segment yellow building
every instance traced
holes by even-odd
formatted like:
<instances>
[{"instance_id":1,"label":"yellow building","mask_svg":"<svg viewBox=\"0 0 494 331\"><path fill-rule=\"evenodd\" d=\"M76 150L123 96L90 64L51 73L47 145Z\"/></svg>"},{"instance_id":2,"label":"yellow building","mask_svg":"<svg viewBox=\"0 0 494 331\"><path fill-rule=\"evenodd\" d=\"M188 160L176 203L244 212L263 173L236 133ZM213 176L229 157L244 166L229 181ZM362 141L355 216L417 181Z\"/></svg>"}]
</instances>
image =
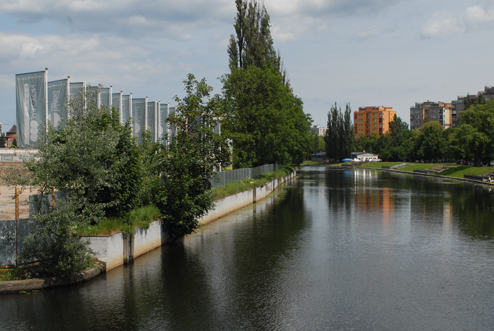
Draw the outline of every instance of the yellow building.
<instances>
[{"instance_id":1,"label":"yellow building","mask_svg":"<svg viewBox=\"0 0 494 331\"><path fill-rule=\"evenodd\" d=\"M395 118L396 112L392 110L392 107L386 107L380 106L378 107L359 107L359 110L354 112L354 129L355 137L357 138L364 135L367 136L371 136L373 133L379 136L389 131L389 123Z\"/></svg>"}]
</instances>

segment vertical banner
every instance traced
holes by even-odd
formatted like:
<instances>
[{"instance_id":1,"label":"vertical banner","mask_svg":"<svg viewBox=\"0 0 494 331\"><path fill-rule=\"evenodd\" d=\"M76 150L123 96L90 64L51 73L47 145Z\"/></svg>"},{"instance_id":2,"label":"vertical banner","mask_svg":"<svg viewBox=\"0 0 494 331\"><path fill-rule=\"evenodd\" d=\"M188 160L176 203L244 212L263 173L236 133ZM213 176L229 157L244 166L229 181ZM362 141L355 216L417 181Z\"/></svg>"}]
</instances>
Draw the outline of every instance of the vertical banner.
<instances>
[{"instance_id":1,"label":"vertical banner","mask_svg":"<svg viewBox=\"0 0 494 331\"><path fill-rule=\"evenodd\" d=\"M119 115L119 119L121 123L123 123L122 116L122 102L123 100L122 95L122 91L118 92L120 93L112 93L112 106L116 107L115 108L115 109Z\"/></svg>"},{"instance_id":2,"label":"vertical banner","mask_svg":"<svg viewBox=\"0 0 494 331\"><path fill-rule=\"evenodd\" d=\"M148 102L147 111L147 128L151 133L151 137L153 142L157 140L157 128L156 124L157 118L157 107L158 103L154 101L152 102Z\"/></svg>"},{"instance_id":3,"label":"vertical banner","mask_svg":"<svg viewBox=\"0 0 494 331\"><path fill-rule=\"evenodd\" d=\"M87 102L90 104L87 106L91 105L97 107L95 108L100 108L101 103L100 96L100 86L93 86L89 85L87 88Z\"/></svg>"},{"instance_id":4,"label":"vertical banner","mask_svg":"<svg viewBox=\"0 0 494 331\"><path fill-rule=\"evenodd\" d=\"M169 143L175 138L176 134L175 127L169 124L168 125L168 132L169 136L168 143ZM168 110L168 116L175 113L176 109L176 107L169 107Z\"/></svg>"},{"instance_id":5,"label":"vertical banner","mask_svg":"<svg viewBox=\"0 0 494 331\"><path fill-rule=\"evenodd\" d=\"M168 132L167 128L168 128L167 122L168 114L168 104L161 104L159 105L160 109L158 115L158 138L160 142L165 138L167 138L165 136ZM165 140L161 142L166 145L166 140Z\"/></svg>"},{"instance_id":6,"label":"vertical banner","mask_svg":"<svg viewBox=\"0 0 494 331\"><path fill-rule=\"evenodd\" d=\"M70 83L70 90L69 88L70 97L71 101L80 97L81 97L81 95L85 90L86 85L85 82L73 82L75 83Z\"/></svg>"},{"instance_id":7,"label":"vertical banner","mask_svg":"<svg viewBox=\"0 0 494 331\"><path fill-rule=\"evenodd\" d=\"M68 118L67 108L69 96L67 93L69 85L69 78L61 80L48 82L48 119L55 127L59 126L63 127L65 122Z\"/></svg>"},{"instance_id":8,"label":"vertical banner","mask_svg":"<svg viewBox=\"0 0 494 331\"><path fill-rule=\"evenodd\" d=\"M131 117L132 107L131 108L132 102L132 100L131 95L122 95L122 100L121 117L121 121L122 123L126 123Z\"/></svg>"},{"instance_id":9,"label":"vertical banner","mask_svg":"<svg viewBox=\"0 0 494 331\"><path fill-rule=\"evenodd\" d=\"M81 102L84 102L84 108L85 106L85 98L84 93L86 89L86 83L84 82L76 82L68 84L70 85L69 90L70 100L69 102L77 104ZM73 109L68 110L73 112Z\"/></svg>"},{"instance_id":10,"label":"vertical banner","mask_svg":"<svg viewBox=\"0 0 494 331\"><path fill-rule=\"evenodd\" d=\"M146 123L145 121L146 117L147 103L146 105L147 99L145 98L137 98L132 100L132 110L133 130L133 136L138 138L139 143L142 143L142 131L145 130Z\"/></svg>"},{"instance_id":11,"label":"vertical banner","mask_svg":"<svg viewBox=\"0 0 494 331\"><path fill-rule=\"evenodd\" d=\"M103 106L107 107L109 110L111 107L111 88L104 88L102 87L101 86L99 96L100 94L100 107Z\"/></svg>"},{"instance_id":12,"label":"vertical banner","mask_svg":"<svg viewBox=\"0 0 494 331\"><path fill-rule=\"evenodd\" d=\"M16 118L18 131L17 136L17 143L19 147L28 147L34 145L38 138L40 129L46 125L47 117L47 70L43 71L16 75Z\"/></svg>"},{"instance_id":13,"label":"vertical banner","mask_svg":"<svg viewBox=\"0 0 494 331\"><path fill-rule=\"evenodd\" d=\"M221 120L219 118L215 118L215 124L214 133L220 135L221 135Z\"/></svg>"}]
</instances>

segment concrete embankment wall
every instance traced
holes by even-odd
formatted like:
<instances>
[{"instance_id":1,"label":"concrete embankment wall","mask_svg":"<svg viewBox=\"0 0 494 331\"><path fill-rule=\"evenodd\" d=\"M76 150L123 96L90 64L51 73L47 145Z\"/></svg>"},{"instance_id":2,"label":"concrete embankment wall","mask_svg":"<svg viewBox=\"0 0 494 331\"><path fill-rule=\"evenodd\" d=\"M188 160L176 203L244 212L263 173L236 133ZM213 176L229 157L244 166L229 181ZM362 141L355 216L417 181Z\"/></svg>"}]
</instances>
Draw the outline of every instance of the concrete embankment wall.
<instances>
[{"instance_id":1,"label":"concrete embankment wall","mask_svg":"<svg viewBox=\"0 0 494 331\"><path fill-rule=\"evenodd\" d=\"M151 223L149 229L138 229L135 234L131 236L120 233L110 236L87 237L90 241L90 246L95 253L97 258L106 264L106 272L161 246L166 243L169 239L168 235L163 229L161 221L156 221ZM200 224L205 224L262 199L266 197L271 193L282 183L295 177L297 173L293 173L283 178L274 180L261 187L226 197L215 202L214 207L209 213L199 220Z\"/></svg>"}]
</instances>

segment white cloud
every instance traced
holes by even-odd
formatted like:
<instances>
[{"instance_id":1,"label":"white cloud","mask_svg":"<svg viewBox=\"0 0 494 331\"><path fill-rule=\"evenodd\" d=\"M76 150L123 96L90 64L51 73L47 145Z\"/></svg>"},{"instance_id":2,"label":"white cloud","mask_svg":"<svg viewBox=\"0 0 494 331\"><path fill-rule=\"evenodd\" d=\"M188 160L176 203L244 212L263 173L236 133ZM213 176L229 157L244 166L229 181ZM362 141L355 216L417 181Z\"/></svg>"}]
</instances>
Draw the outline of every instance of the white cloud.
<instances>
[{"instance_id":1,"label":"white cloud","mask_svg":"<svg viewBox=\"0 0 494 331\"><path fill-rule=\"evenodd\" d=\"M383 34L392 32L394 29L390 28L386 28L382 26L378 25L371 25L360 31L356 32L354 36L359 39L365 39Z\"/></svg>"},{"instance_id":2,"label":"white cloud","mask_svg":"<svg viewBox=\"0 0 494 331\"><path fill-rule=\"evenodd\" d=\"M479 6L473 6L466 9L464 13L460 15L455 15L448 13L436 13L433 18L426 22L422 29L422 37L427 38L441 38L462 33L474 31L479 29L490 28L494 28L494 9L489 9L487 10Z\"/></svg>"},{"instance_id":3,"label":"white cloud","mask_svg":"<svg viewBox=\"0 0 494 331\"><path fill-rule=\"evenodd\" d=\"M199 33L204 29L209 29L232 20L235 13L234 2L229 0L211 0L207 2L200 0L175 1L171 0L152 0L148 1L130 0L122 0L117 2L112 0L56 0L5 0L0 3L0 14L14 17L22 24L31 24L43 21L51 22L57 27L72 33L103 33L116 34L122 36L162 36L175 39L183 39L185 35L195 32Z\"/></svg>"},{"instance_id":4,"label":"white cloud","mask_svg":"<svg viewBox=\"0 0 494 331\"><path fill-rule=\"evenodd\" d=\"M144 80L149 87L152 81L177 71L181 72L193 68L181 62L188 56L182 52L177 52L166 55L162 53L147 49L137 44L133 44L120 37L94 36L75 35L61 36L53 35L31 36L19 34L0 33L0 61L1 65L0 76L8 76L12 81L12 73L41 70L46 66L50 68L49 73L50 81L53 77L52 72L57 79L70 75L77 80L91 80L94 85L98 83L123 85L118 88L131 89L136 83Z\"/></svg>"},{"instance_id":5,"label":"white cloud","mask_svg":"<svg viewBox=\"0 0 494 331\"><path fill-rule=\"evenodd\" d=\"M382 10L393 6L407 0L269 0L265 1L268 12L273 13L279 16L287 16L300 15L311 17L343 17L367 15L367 14L376 13Z\"/></svg>"}]
</instances>

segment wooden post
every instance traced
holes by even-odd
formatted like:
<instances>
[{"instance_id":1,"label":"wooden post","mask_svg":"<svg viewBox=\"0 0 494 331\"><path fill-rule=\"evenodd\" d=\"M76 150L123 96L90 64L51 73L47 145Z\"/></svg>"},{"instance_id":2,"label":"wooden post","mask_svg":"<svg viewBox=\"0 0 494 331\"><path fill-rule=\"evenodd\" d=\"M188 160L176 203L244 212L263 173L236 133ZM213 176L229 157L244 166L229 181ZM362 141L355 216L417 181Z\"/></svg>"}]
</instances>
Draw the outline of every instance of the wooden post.
<instances>
[{"instance_id":1,"label":"wooden post","mask_svg":"<svg viewBox=\"0 0 494 331\"><path fill-rule=\"evenodd\" d=\"M52 197L51 202L52 211L54 210L55 206L55 188L53 187L52 186L51 199Z\"/></svg>"},{"instance_id":2,"label":"wooden post","mask_svg":"<svg viewBox=\"0 0 494 331\"><path fill-rule=\"evenodd\" d=\"M20 201L19 194L19 188L17 187L15 187L15 219L18 220L19 218L19 202Z\"/></svg>"}]
</instances>

